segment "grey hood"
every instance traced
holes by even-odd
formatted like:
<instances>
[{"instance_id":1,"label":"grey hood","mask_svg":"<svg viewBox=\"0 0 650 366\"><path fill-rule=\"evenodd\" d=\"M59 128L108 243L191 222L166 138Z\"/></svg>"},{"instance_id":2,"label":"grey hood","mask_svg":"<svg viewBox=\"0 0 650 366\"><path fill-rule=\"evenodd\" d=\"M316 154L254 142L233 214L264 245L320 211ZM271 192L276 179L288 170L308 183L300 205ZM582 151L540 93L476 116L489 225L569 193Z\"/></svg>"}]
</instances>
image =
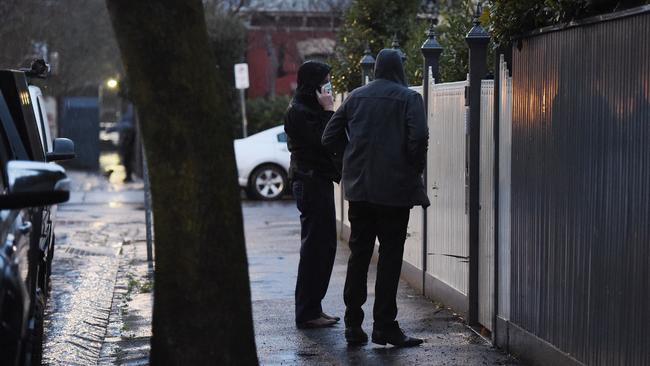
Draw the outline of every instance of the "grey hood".
<instances>
[{"instance_id":1,"label":"grey hood","mask_svg":"<svg viewBox=\"0 0 650 366\"><path fill-rule=\"evenodd\" d=\"M395 82L404 86L408 86L406 79L403 63L399 53L393 49L384 49L379 52L376 60L375 69L375 79L383 79Z\"/></svg>"}]
</instances>

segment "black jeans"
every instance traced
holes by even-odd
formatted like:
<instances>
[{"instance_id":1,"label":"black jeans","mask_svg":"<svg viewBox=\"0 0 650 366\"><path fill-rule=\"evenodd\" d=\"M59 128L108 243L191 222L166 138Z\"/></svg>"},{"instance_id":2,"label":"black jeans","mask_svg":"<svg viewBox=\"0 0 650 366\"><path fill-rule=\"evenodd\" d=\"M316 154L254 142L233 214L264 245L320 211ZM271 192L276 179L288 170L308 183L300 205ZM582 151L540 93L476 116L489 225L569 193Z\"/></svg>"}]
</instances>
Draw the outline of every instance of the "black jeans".
<instances>
[{"instance_id":1,"label":"black jeans","mask_svg":"<svg viewBox=\"0 0 650 366\"><path fill-rule=\"evenodd\" d=\"M292 187L297 206L300 212L301 228L301 238L300 259L295 294L295 310L296 322L299 323L318 318L322 311L321 302L327 291L334 262L337 247L334 194L332 181L314 176L313 178L302 178L294 180Z\"/></svg>"},{"instance_id":2,"label":"black jeans","mask_svg":"<svg viewBox=\"0 0 650 366\"><path fill-rule=\"evenodd\" d=\"M349 245L351 250L348 266L344 292L344 299L346 307L345 320L346 327L362 325L364 317L362 306L367 300L367 277L368 269L374 250L375 240L380 239L379 256L375 289L375 301L373 311L375 329L384 330L395 328L399 324L395 321L397 314L396 296L399 281L410 210L408 207L393 207L377 205L365 202L350 202L348 214L351 225L351 233Z\"/></svg>"}]
</instances>

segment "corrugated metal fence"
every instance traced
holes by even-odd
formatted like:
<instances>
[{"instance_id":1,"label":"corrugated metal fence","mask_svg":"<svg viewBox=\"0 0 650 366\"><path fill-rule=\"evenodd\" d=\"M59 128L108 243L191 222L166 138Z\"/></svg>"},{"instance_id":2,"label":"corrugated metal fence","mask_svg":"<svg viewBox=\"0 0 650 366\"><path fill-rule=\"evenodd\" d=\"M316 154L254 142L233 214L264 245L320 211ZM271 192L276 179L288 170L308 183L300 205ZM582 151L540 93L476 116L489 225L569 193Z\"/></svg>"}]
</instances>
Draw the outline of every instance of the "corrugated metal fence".
<instances>
[{"instance_id":1,"label":"corrugated metal fence","mask_svg":"<svg viewBox=\"0 0 650 366\"><path fill-rule=\"evenodd\" d=\"M606 21L598 19L576 27L553 30L522 40L521 51L514 50L513 75L511 269L511 322L528 334L545 341L581 363L592 365L650 365L650 180L650 6L644 10L620 14Z\"/></svg>"}]
</instances>

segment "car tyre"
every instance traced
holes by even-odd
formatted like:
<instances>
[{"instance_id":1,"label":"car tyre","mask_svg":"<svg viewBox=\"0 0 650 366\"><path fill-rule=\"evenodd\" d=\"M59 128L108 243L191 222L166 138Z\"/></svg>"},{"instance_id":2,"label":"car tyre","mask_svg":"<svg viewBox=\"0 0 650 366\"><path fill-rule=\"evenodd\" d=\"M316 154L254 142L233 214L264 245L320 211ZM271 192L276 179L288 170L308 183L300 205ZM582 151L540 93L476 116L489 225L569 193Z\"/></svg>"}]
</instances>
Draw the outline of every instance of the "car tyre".
<instances>
[{"instance_id":1,"label":"car tyre","mask_svg":"<svg viewBox=\"0 0 650 366\"><path fill-rule=\"evenodd\" d=\"M279 166L272 164L266 164L256 168L251 174L249 178L249 182L247 190L247 196L252 199L258 200L269 201L277 200L281 199L287 190L288 184L288 177L284 170Z\"/></svg>"},{"instance_id":2,"label":"car tyre","mask_svg":"<svg viewBox=\"0 0 650 366\"><path fill-rule=\"evenodd\" d=\"M25 361L25 365L38 366L42 364L44 328L45 297L45 296L39 288L35 296L33 320L33 329L30 329L28 344L26 348Z\"/></svg>"},{"instance_id":3,"label":"car tyre","mask_svg":"<svg viewBox=\"0 0 650 366\"><path fill-rule=\"evenodd\" d=\"M22 313L23 303L15 291L10 290L4 293L4 303L0 304L3 308L2 319L0 319L4 328L0 333L0 347L3 364L6 360L10 365L15 365L23 363L23 356L24 342L22 330Z\"/></svg>"},{"instance_id":4,"label":"car tyre","mask_svg":"<svg viewBox=\"0 0 650 366\"><path fill-rule=\"evenodd\" d=\"M52 236L51 242L48 248L48 252L47 259L45 262L45 277L44 284L45 294L47 298L51 290L51 274L53 259L54 251L54 247L56 238L54 234Z\"/></svg>"}]
</instances>

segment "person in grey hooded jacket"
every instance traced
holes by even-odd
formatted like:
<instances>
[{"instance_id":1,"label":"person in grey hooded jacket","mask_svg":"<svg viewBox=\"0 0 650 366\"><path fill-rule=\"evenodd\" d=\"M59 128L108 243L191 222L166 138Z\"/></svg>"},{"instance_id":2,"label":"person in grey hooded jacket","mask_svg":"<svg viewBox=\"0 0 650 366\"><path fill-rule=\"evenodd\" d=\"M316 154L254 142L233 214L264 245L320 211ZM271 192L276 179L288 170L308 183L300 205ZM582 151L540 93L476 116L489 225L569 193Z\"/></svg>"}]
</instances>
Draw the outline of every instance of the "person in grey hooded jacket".
<instances>
[{"instance_id":1,"label":"person in grey hooded jacket","mask_svg":"<svg viewBox=\"0 0 650 366\"><path fill-rule=\"evenodd\" d=\"M375 68L375 81L353 91L328 122L322 137L322 144L333 153L343 153L342 181L345 197L350 203L348 216L351 224L350 254L344 292L346 335L348 343L366 343L368 338L361 326L364 316L362 308L367 296L367 272L374 249L375 239L379 239L380 247L373 313L374 319L372 342L380 344L388 343L399 346L416 346L423 340L405 336L395 319L397 314L396 297L408 224L410 209L418 204L426 208L429 204L422 178L428 145L428 131L423 101L420 94L408 88L401 58L397 51L385 48L378 55Z\"/></svg>"}]
</instances>

